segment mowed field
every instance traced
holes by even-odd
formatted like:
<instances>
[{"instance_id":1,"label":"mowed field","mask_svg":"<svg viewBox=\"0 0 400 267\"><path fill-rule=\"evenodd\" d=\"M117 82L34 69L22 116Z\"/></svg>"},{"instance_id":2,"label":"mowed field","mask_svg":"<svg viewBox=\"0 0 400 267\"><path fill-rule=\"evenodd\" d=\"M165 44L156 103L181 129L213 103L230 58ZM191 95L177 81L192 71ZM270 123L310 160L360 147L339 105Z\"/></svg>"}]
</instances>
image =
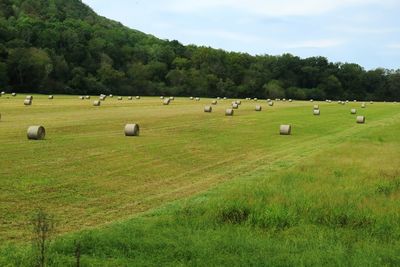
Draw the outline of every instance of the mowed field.
<instances>
[{"instance_id":1,"label":"mowed field","mask_svg":"<svg viewBox=\"0 0 400 267\"><path fill-rule=\"evenodd\" d=\"M29 219L39 207L56 218L58 239L52 245L52 264L62 266L72 264L75 239L83 243L83 262L90 266L185 265L381 265L394 266L400 264L400 105L392 103L374 103L361 110L361 103L338 104L321 102L277 102L270 108L264 99L257 102L242 100L242 104L233 117L223 115L233 100L220 100L211 114L203 112L203 106L211 104L211 99L203 99L199 102L177 97L169 106L164 106L159 98L143 97L139 100L109 98L99 107L92 107L93 100L79 100L77 96L56 96L52 101L43 95L34 95L33 106L23 106L24 94L0 97L0 240L4 245L0 257L0 264L21 265L30 258L25 247L30 238ZM26 132L29 125L43 125L46 129L46 139L42 141L27 141ZM139 123L140 137L125 137L123 130L126 123ZM292 136L279 136L280 124L292 124ZM358 115L366 115L366 124L356 124L356 115L350 115L350 108L357 108ZM312 116L313 104L320 104L321 116ZM255 104L263 105L263 112L254 112Z\"/></svg>"}]
</instances>

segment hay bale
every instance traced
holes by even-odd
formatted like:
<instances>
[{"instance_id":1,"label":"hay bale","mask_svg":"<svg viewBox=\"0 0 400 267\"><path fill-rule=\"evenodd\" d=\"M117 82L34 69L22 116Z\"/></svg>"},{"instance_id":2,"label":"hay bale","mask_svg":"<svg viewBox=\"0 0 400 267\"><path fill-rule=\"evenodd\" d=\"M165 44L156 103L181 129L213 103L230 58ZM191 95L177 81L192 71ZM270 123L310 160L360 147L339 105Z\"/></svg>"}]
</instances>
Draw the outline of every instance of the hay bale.
<instances>
[{"instance_id":1,"label":"hay bale","mask_svg":"<svg viewBox=\"0 0 400 267\"><path fill-rule=\"evenodd\" d=\"M136 96L136 99L139 100L142 98L140 96Z\"/></svg>"},{"instance_id":2,"label":"hay bale","mask_svg":"<svg viewBox=\"0 0 400 267\"><path fill-rule=\"evenodd\" d=\"M314 102L314 100L312 99L310 99L310 102Z\"/></svg>"},{"instance_id":3,"label":"hay bale","mask_svg":"<svg viewBox=\"0 0 400 267\"><path fill-rule=\"evenodd\" d=\"M86 98L84 99L90 100L91 98L92 97L88 95L84 97Z\"/></svg>"},{"instance_id":4,"label":"hay bale","mask_svg":"<svg viewBox=\"0 0 400 267\"><path fill-rule=\"evenodd\" d=\"M233 103L232 106L233 109L238 109L239 107L240 106L236 103Z\"/></svg>"},{"instance_id":5,"label":"hay bale","mask_svg":"<svg viewBox=\"0 0 400 267\"><path fill-rule=\"evenodd\" d=\"M370 104L374 104L374 102L372 101L370 101Z\"/></svg>"},{"instance_id":6,"label":"hay bale","mask_svg":"<svg viewBox=\"0 0 400 267\"><path fill-rule=\"evenodd\" d=\"M212 105L217 105L218 104L217 100L213 100L212 103Z\"/></svg>"},{"instance_id":7,"label":"hay bale","mask_svg":"<svg viewBox=\"0 0 400 267\"><path fill-rule=\"evenodd\" d=\"M195 98L196 101L200 101L200 98L198 97Z\"/></svg>"},{"instance_id":8,"label":"hay bale","mask_svg":"<svg viewBox=\"0 0 400 267\"><path fill-rule=\"evenodd\" d=\"M366 108L366 104L364 103L362 103L361 108Z\"/></svg>"},{"instance_id":9,"label":"hay bale","mask_svg":"<svg viewBox=\"0 0 400 267\"><path fill-rule=\"evenodd\" d=\"M3 90L1 93L1 95L5 95L6 94Z\"/></svg>"},{"instance_id":10,"label":"hay bale","mask_svg":"<svg viewBox=\"0 0 400 267\"><path fill-rule=\"evenodd\" d=\"M262 111L262 106L258 105L256 105L255 110L255 111L259 112Z\"/></svg>"},{"instance_id":11,"label":"hay bale","mask_svg":"<svg viewBox=\"0 0 400 267\"><path fill-rule=\"evenodd\" d=\"M225 114L225 116L233 116L234 114L234 110L232 109L226 109Z\"/></svg>"},{"instance_id":12,"label":"hay bale","mask_svg":"<svg viewBox=\"0 0 400 267\"><path fill-rule=\"evenodd\" d=\"M273 101L270 99L265 100L268 102L269 102Z\"/></svg>"},{"instance_id":13,"label":"hay bale","mask_svg":"<svg viewBox=\"0 0 400 267\"><path fill-rule=\"evenodd\" d=\"M18 95L15 93L10 94L14 97L16 97Z\"/></svg>"},{"instance_id":14,"label":"hay bale","mask_svg":"<svg viewBox=\"0 0 400 267\"><path fill-rule=\"evenodd\" d=\"M211 113L212 111L212 107L210 106L205 106L204 108L204 112L207 113Z\"/></svg>"},{"instance_id":15,"label":"hay bale","mask_svg":"<svg viewBox=\"0 0 400 267\"><path fill-rule=\"evenodd\" d=\"M286 102L286 99L284 98L281 100L284 102Z\"/></svg>"},{"instance_id":16,"label":"hay bale","mask_svg":"<svg viewBox=\"0 0 400 267\"><path fill-rule=\"evenodd\" d=\"M126 124L124 130L125 136L139 136L140 130L140 128L138 124Z\"/></svg>"},{"instance_id":17,"label":"hay bale","mask_svg":"<svg viewBox=\"0 0 400 267\"><path fill-rule=\"evenodd\" d=\"M270 101L269 103L268 101L268 105L272 107L273 105L274 107L274 102Z\"/></svg>"},{"instance_id":18,"label":"hay bale","mask_svg":"<svg viewBox=\"0 0 400 267\"><path fill-rule=\"evenodd\" d=\"M111 94L108 96L111 98L113 98L113 95Z\"/></svg>"},{"instance_id":19,"label":"hay bale","mask_svg":"<svg viewBox=\"0 0 400 267\"><path fill-rule=\"evenodd\" d=\"M83 100L85 99L84 96L79 96L78 99Z\"/></svg>"},{"instance_id":20,"label":"hay bale","mask_svg":"<svg viewBox=\"0 0 400 267\"><path fill-rule=\"evenodd\" d=\"M172 101L175 100L175 99L172 95L169 99Z\"/></svg>"},{"instance_id":21,"label":"hay bale","mask_svg":"<svg viewBox=\"0 0 400 267\"><path fill-rule=\"evenodd\" d=\"M237 100L236 103L237 105L241 105L243 103L239 100Z\"/></svg>"},{"instance_id":22,"label":"hay bale","mask_svg":"<svg viewBox=\"0 0 400 267\"><path fill-rule=\"evenodd\" d=\"M160 96L160 99L163 100L164 98L164 96Z\"/></svg>"},{"instance_id":23,"label":"hay bale","mask_svg":"<svg viewBox=\"0 0 400 267\"><path fill-rule=\"evenodd\" d=\"M320 110L319 109L315 109L314 111L313 109L313 113L315 116L319 116L320 114Z\"/></svg>"},{"instance_id":24,"label":"hay bale","mask_svg":"<svg viewBox=\"0 0 400 267\"><path fill-rule=\"evenodd\" d=\"M291 127L292 129L291 125L281 125L280 128L280 135L291 135L291 129L292 131Z\"/></svg>"},{"instance_id":25,"label":"hay bale","mask_svg":"<svg viewBox=\"0 0 400 267\"><path fill-rule=\"evenodd\" d=\"M123 100L123 99L120 95L117 99L120 101Z\"/></svg>"},{"instance_id":26,"label":"hay bale","mask_svg":"<svg viewBox=\"0 0 400 267\"><path fill-rule=\"evenodd\" d=\"M166 99L164 99L163 104L164 105L169 105L171 100L168 98Z\"/></svg>"},{"instance_id":27,"label":"hay bale","mask_svg":"<svg viewBox=\"0 0 400 267\"><path fill-rule=\"evenodd\" d=\"M357 110L354 108L350 110L351 114L354 114L352 115L357 114Z\"/></svg>"},{"instance_id":28,"label":"hay bale","mask_svg":"<svg viewBox=\"0 0 400 267\"><path fill-rule=\"evenodd\" d=\"M288 100L290 103L294 101L291 99Z\"/></svg>"},{"instance_id":29,"label":"hay bale","mask_svg":"<svg viewBox=\"0 0 400 267\"><path fill-rule=\"evenodd\" d=\"M93 106L100 106L101 105L101 101L99 100L97 100L93 102Z\"/></svg>"},{"instance_id":30,"label":"hay bale","mask_svg":"<svg viewBox=\"0 0 400 267\"><path fill-rule=\"evenodd\" d=\"M194 100L194 97L190 97L190 100Z\"/></svg>"},{"instance_id":31,"label":"hay bale","mask_svg":"<svg viewBox=\"0 0 400 267\"><path fill-rule=\"evenodd\" d=\"M42 126L29 126L27 132L27 138L30 140L42 140L45 138L46 132L44 127Z\"/></svg>"},{"instance_id":32,"label":"hay bale","mask_svg":"<svg viewBox=\"0 0 400 267\"><path fill-rule=\"evenodd\" d=\"M33 96L29 95L28 96L27 95L25 99L32 100L33 100Z\"/></svg>"},{"instance_id":33,"label":"hay bale","mask_svg":"<svg viewBox=\"0 0 400 267\"><path fill-rule=\"evenodd\" d=\"M134 97L130 96L129 95L128 100L133 100L133 98Z\"/></svg>"},{"instance_id":34,"label":"hay bale","mask_svg":"<svg viewBox=\"0 0 400 267\"><path fill-rule=\"evenodd\" d=\"M30 99L25 99L24 102L25 107L26 106L30 106L32 104L32 100Z\"/></svg>"},{"instance_id":35,"label":"hay bale","mask_svg":"<svg viewBox=\"0 0 400 267\"><path fill-rule=\"evenodd\" d=\"M314 105L313 108L315 110L319 110L319 105Z\"/></svg>"},{"instance_id":36,"label":"hay bale","mask_svg":"<svg viewBox=\"0 0 400 267\"><path fill-rule=\"evenodd\" d=\"M50 100L51 100L55 97L53 95L49 95L48 98Z\"/></svg>"},{"instance_id":37,"label":"hay bale","mask_svg":"<svg viewBox=\"0 0 400 267\"><path fill-rule=\"evenodd\" d=\"M100 96L99 100L101 101L105 101L106 97L107 96Z\"/></svg>"},{"instance_id":38,"label":"hay bale","mask_svg":"<svg viewBox=\"0 0 400 267\"><path fill-rule=\"evenodd\" d=\"M356 120L358 124L364 124L366 119L365 120L365 116L357 116L357 119Z\"/></svg>"},{"instance_id":39,"label":"hay bale","mask_svg":"<svg viewBox=\"0 0 400 267\"><path fill-rule=\"evenodd\" d=\"M258 98L255 98L252 100L257 101L258 101Z\"/></svg>"}]
</instances>

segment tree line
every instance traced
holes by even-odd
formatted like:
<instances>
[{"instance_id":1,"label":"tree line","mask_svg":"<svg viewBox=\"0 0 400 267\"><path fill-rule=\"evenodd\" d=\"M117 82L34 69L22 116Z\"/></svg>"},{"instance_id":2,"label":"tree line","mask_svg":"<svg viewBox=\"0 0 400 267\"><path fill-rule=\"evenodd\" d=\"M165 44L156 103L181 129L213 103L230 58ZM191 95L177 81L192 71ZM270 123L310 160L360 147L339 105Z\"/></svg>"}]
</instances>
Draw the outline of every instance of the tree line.
<instances>
[{"instance_id":1,"label":"tree line","mask_svg":"<svg viewBox=\"0 0 400 267\"><path fill-rule=\"evenodd\" d=\"M312 57L303 59L290 54L284 54L279 56L263 55L254 56L244 53L239 53L192 45L185 46L177 41L161 40L155 37L126 27L119 23L99 16L79 0L0 0L0 88L8 91L51 94L89 94L112 93L118 95L148 95L253 97L268 98L318 99L400 100L400 70L389 70L381 68L373 70L366 70L358 64L328 62L326 57Z\"/></svg>"}]
</instances>

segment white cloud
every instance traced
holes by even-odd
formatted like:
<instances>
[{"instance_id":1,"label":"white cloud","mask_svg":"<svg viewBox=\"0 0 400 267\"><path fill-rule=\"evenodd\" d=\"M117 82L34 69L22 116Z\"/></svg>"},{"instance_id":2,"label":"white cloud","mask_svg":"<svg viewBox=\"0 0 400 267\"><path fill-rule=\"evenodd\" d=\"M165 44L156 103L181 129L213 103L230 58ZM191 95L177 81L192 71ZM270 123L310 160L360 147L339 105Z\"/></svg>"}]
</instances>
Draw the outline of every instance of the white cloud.
<instances>
[{"instance_id":1,"label":"white cloud","mask_svg":"<svg viewBox=\"0 0 400 267\"><path fill-rule=\"evenodd\" d=\"M223 8L230 8L255 14L264 15L275 17L284 16L295 16L318 15L323 14L336 9L354 6L364 6L369 4L390 5L394 3L394 0L324 0L326 1L318 0L200 0L174 0L169 3L167 8L176 12L203 12L206 10L213 10Z\"/></svg>"},{"instance_id":2,"label":"white cloud","mask_svg":"<svg viewBox=\"0 0 400 267\"><path fill-rule=\"evenodd\" d=\"M395 43L387 45L386 44L386 48L393 49L400 49L400 43Z\"/></svg>"},{"instance_id":3,"label":"white cloud","mask_svg":"<svg viewBox=\"0 0 400 267\"><path fill-rule=\"evenodd\" d=\"M344 44L345 42L344 40L336 39L323 39L319 40L309 40L298 42L292 43L288 45L285 46L285 47L290 49L297 48L316 48L320 49L325 48L329 48L339 46Z\"/></svg>"}]
</instances>

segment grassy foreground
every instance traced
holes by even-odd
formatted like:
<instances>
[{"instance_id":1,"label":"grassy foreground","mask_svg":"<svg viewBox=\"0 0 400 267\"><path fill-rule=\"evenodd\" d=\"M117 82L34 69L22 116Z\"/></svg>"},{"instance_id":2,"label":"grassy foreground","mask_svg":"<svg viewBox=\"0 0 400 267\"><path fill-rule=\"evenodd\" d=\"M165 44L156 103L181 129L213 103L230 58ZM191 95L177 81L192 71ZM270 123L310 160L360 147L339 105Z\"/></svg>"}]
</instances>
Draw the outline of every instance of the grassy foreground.
<instances>
[{"instance_id":1,"label":"grassy foreground","mask_svg":"<svg viewBox=\"0 0 400 267\"><path fill-rule=\"evenodd\" d=\"M233 118L224 117L224 111L231 101L221 101L211 114L204 114L202 108L212 100L206 99L199 102L179 98L169 106L163 106L158 98L145 98L134 101L109 99L99 108L91 106L92 101L81 101L76 97L56 96L54 100L47 100L45 96L36 96L32 107L22 106L23 95L16 98L0 98L0 151L0 238L3 244L0 250L0 266L27 266L31 261L31 249L26 243L29 239L28 219L39 206L56 217L59 236L52 244L48 262L55 266L74 266L74 245L77 240L82 244L82 266L193 265L207 266L226 265L314 265L399 266L400 260L400 105L376 103L361 111L360 102L344 105L321 103L321 117L312 116L312 104L308 102L277 103L272 109L260 100L265 110L260 113L254 112L255 102L245 100ZM44 142L26 141L26 127L39 123L46 127L47 137ZM124 138L123 125L135 121L141 125L141 136L137 138ZM357 125L349 110L356 106L360 115L367 115L366 125ZM293 136L278 136L278 127L284 123L292 123Z\"/></svg>"}]
</instances>

